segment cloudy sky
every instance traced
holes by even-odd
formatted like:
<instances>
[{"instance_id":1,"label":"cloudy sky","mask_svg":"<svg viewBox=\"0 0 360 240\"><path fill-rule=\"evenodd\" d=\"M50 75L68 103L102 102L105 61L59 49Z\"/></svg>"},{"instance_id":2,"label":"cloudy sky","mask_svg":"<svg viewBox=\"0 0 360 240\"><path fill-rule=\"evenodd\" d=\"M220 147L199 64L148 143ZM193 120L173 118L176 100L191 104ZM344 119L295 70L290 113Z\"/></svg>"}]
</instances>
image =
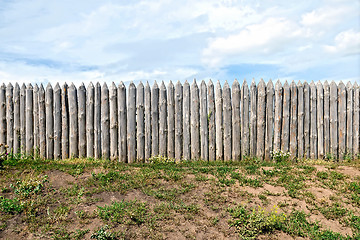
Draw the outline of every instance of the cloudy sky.
<instances>
[{"instance_id":1,"label":"cloudy sky","mask_svg":"<svg viewBox=\"0 0 360 240\"><path fill-rule=\"evenodd\" d=\"M0 81L9 82L76 82L104 81L111 82L149 80L182 81L196 79L215 80L252 79L313 80L360 81L360 0L305 0L301 1L273 0L262 1L258 0L183 0L179 1L163 0L149 1L143 0L119 1L95 0L0 0Z\"/></svg>"}]
</instances>

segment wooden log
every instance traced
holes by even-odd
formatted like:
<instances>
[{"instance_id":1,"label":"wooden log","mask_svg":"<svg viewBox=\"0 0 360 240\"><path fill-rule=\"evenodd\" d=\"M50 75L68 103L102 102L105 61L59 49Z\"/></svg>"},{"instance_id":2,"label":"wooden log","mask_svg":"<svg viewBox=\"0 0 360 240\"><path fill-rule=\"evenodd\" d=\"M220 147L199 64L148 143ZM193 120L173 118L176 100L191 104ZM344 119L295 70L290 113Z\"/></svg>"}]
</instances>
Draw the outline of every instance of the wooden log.
<instances>
[{"instance_id":1,"label":"wooden log","mask_svg":"<svg viewBox=\"0 0 360 240\"><path fill-rule=\"evenodd\" d=\"M250 135L250 156L252 157L256 157L256 153L257 135L257 90L256 86L255 79L253 79L250 88Z\"/></svg>"},{"instance_id":2,"label":"wooden log","mask_svg":"<svg viewBox=\"0 0 360 240\"><path fill-rule=\"evenodd\" d=\"M310 85L310 155L311 159L316 159L317 157L317 117L316 115L317 111L316 107L317 99L317 91L315 83L312 81Z\"/></svg>"},{"instance_id":3,"label":"wooden log","mask_svg":"<svg viewBox=\"0 0 360 240\"><path fill-rule=\"evenodd\" d=\"M216 134L215 115L215 95L214 86L211 80L210 80L208 84L208 109L209 113L208 114L209 138L209 160L213 162L216 158ZM184 94L185 96L185 92L184 90Z\"/></svg>"},{"instance_id":4,"label":"wooden log","mask_svg":"<svg viewBox=\"0 0 360 240\"><path fill-rule=\"evenodd\" d=\"M223 160L223 105L222 90L221 85L219 81L217 81L215 92L216 96L215 101L215 108L216 108L215 113L215 117L216 125L215 123L216 131L216 160Z\"/></svg>"},{"instance_id":5,"label":"wooden log","mask_svg":"<svg viewBox=\"0 0 360 240\"><path fill-rule=\"evenodd\" d=\"M21 144L20 148L22 154L23 153L25 152L26 142L26 88L25 84L23 84L20 90L20 131L21 138L20 140ZM0 120L1 122L1 117ZM0 141L1 143L1 139Z\"/></svg>"},{"instance_id":6,"label":"wooden log","mask_svg":"<svg viewBox=\"0 0 360 240\"><path fill-rule=\"evenodd\" d=\"M309 84L305 81L303 85L304 86L303 90L304 94L304 158L310 158L310 88Z\"/></svg>"},{"instance_id":7,"label":"wooden log","mask_svg":"<svg viewBox=\"0 0 360 240\"><path fill-rule=\"evenodd\" d=\"M282 102L283 96L283 89L280 80L278 80L275 86L275 98L274 123L274 144L273 151L276 152L280 151L281 142L282 126L282 110L283 100Z\"/></svg>"},{"instance_id":8,"label":"wooden log","mask_svg":"<svg viewBox=\"0 0 360 240\"><path fill-rule=\"evenodd\" d=\"M16 82L13 94L14 104L14 131L13 133L14 135L13 152L16 154L20 152L20 109L20 88L18 84ZM39 111L38 110L40 116L40 109Z\"/></svg>"},{"instance_id":9,"label":"wooden log","mask_svg":"<svg viewBox=\"0 0 360 240\"><path fill-rule=\"evenodd\" d=\"M136 114L137 118L137 158L138 161L143 162L145 161L145 121L144 123L145 116L144 95L144 86L142 82L140 82L137 87L136 102L136 106L137 110Z\"/></svg>"},{"instance_id":10,"label":"wooden log","mask_svg":"<svg viewBox=\"0 0 360 240\"><path fill-rule=\"evenodd\" d=\"M305 158L304 157L304 110L304 91L303 84L299 81L297 85L298 99L298 107L297 105L298 113L297 120L298 124L297 129L297 155L299 159Z\"/></svg>"},{"instance_id":11,"label":"wooden log","mask_svg":"<svg viewBox=\"0 0 360 240\"><path fill-rule=\"evenodd\" d=\"M353 123L353 152L354 156L359 156L360 152L359 150L360 136L359 137L360 128L360 89L357 83L355 82L353 86L354 98L354 105L353 103L354 108Z\"/></svg>"},{"instance_id":12,"label":"wooden log","mask_svg":"<svg viewBox=\"0 0 360 240\"><path fill-rule=\"evenodd\" d=\"M191 86L191 159L194 160L198 160L200 157L200 151L199 120L199 90L195 78Z\"/></svg>"},{"instance_id":13,"label":"wooden log","mask_svg":"<svg viewBox=\"0 0 360 240\"><path fill-rule=\"evenodd\" d=\"M291 157L294 161L297 156L297 111L298 101L297 103L298 97L297 86L295 82L293 80L290 86L290 113L290 146L289 150L290 150Z\"/></svg>"},{"instance_id":14,"label":"wooden log","mask_svg":"<svg viewBox=\"0 0 360 240\"><path fill-rule=\"evenodd\" d=\"M183 91L181 83L178 81L175 87L175 160L178 161L182 159L183 151L182 153L183 147L183 130L182 132L183 124L182 120L183 116L182 112L183 110Z\"/></svg>"},{"instance_id":15,"label":"wooden log","mask_svg":"<svg viewBox=\"0 0 360 240\"><path fill-rule=\"evenodd\" d=\"M151 123L152 129L151 133L152 139L152 156L158 156L159 154L159 88L156 81L155 81L151 90Z\"/></svg>"},{"instance_id":16,"label":"wooden log","mask_svg":"<svg viewBox=\"0 0 360 240\"><path fill-rule=\"evenodd\" d=\"M74 84L72 83L69 88L68 94L69 108L69 128L70 126L69 135L69 147L70 151L69 152L69 156L72 158L76 158L79 156L78 145L78 135L79 131L78 122L78 103L77 90Z\"/></svg>"},{"instance_id":17,"label":"wooden log","mask_svg":"<svg viewBox=\"0 0 360 240\"><path fill-rule=\"evenodd\" d=\"M7 129L6 114L6 87L4 83L3 83L0 88L0 144L6 145L7 141L6 137L7 137ZM4 146L1 146L0 149L1 152L8 151Z\"/></svg>"},{"instance_id":18,"label":"wooden log","mask_svg":"<svg viewBox=\"0 0 360 240\"><path fill-rule=\"evenodd\" d=\"M326 80L323 87L324 89L324 133L324 157L329 155L330 153L330 109L330 86Z\"/></svg>"},{"instance_id":19,"label":"wooden log","mask_svg":"<svg viewBox=\"0 0 360 240\"><path fill-rule=\"evenodd\" d=\"M231 140L232 134L232 118L231 97L231 90L226 80L223 89L223 129L224 141L223 139L224 145L224 160L227 161L232 159L232 138Z\"/></svg>"},{"instance_id":20,"label":"wooden log","mask_svg":"<svg viewBox=\"0 0 360 240\"><path fill-rule=\"evenodd\" d=\"M236 161L242 160L241 159L241 127L240 106L240 101L241 97L240 90L240 86L236 78L232 85L232 125L233 129L232 134L232 159Z\"/></svg>"},{"instance_id":21,"label":"wooden log","mask_svg":"<svg viewBox=\"0 0 360 240\"><path fill-rule=\"evenodd\" d=\"M175 89L173 84L171 80L168 86L168 98L167 96L168 105L167 110L168 108L168 118L167 116L168 124L168 151L167 155L169 159L171 159L175 158L175 94ZM186 114L185 110L184 109L184 113L185 115ZM184 119L186 116L184 115ZM185 132L185 127L184 130Z\"/></svg>"},{"instance_id":22,"label":"wooden log","mask_svg":"<svg viewBox=\"0 0 360 240\"><path fill-rule=\"evenodd\" d=\"M289 152L290 134L290 87L287 80L283 86L283 104L282 123L282 128L281 133L282 131L281 138L281 150L284 152Z\"/></svg>"},{"instance_id":23,"label":"wooden log","mask_svg":"<svg viewBox=\"0 0 360 240\"><path fill-rule=\"evenodd\" d=\"M39 132L39 136L40 146L39 144L40 157L45 158L46 158L46 148L47 150L46 143L46 112L45 95L45 91L43 85L41 84L39 88Z\"/></svg>"},{"instance_id":24,"label":"wooden log","mask_svg":"<svg viewBox=\"0 0 360 240\"><path fill-rule=\"evenodd\" d=\"M191 107L190 100L190 86L187 80L185 82L183 86L183 159L188 160L192 159L191 158L191 139L190 120L190 111ZM170 92L170 87L169 90ZM169 113L170 115L170 110ZM170 133L169 136L170 138Z\"/></svg>"},{"instance_id":25,"label":"wooden log","mask_svg":"<svg viewBox=\"0 0 360 240\"><path fill-rule=\"evenodd\" d=\"M338 159L338 89L336 84L333 80L330 85L330 148L331 158L336 159Z\"/></svg>"},{"instance_id":26,"label":"wooden log","mask_svg":"<svg viewBox=\"0 0 360 240\"><path fill-rule=\"evenodd\" d=\"M167 91L164 83L163 80L159 91L159 154L162 156L166 157L167 155L167 113Z\"/></svg>"},{"instance_id":27,"label":"wooden log","mask_svg":"<svg viewBox=\"0 0 360 240\"><path fill-rule=\"evenodd\" d=\"M95 140L94 147L94 157L97 159L101 158L102 149L100 148L102 147L101 144L101 86L99 82L95 85L95 89L94 91L95 95L94 108L94 142Z\"/></svg>"},{"instance_id":28,"label":"wooden log","mask_svg":"<svg viewBox=\"0 0 360 240\"><path fill-rule=\"evenodd\" d=\"M249 156L250 152L250 137L249 128L250 130L249 123L249 89L246 80L244 80L241 90L241 141L242 159L243 159Z\"/></svg>"},{"instance_id":29,"label":"wooden log","mask_svg":"<svg viewBox=\"0 0 360 240\"><path fill-rule=\"evenodd\" d=\"M54 88L53 93L54 91L54 158L57 159L61 159L62 157L62 152L61 148L62 144L62 113L61 92L61 88L59 84L60 83L57 83Z\"/></svg>"},{"instance_id":30,"label":"wooden log","mask_svg":"<svg viewBox=\"0 0 360 240\"><path fill-rule=\"evenodd\" d=\"M117 100L118 102L117 95L117 88L114 82L112 82L112 83L109 90L109 101L110 129L110 159L115 161L118 157L118 115Z\"/></svg>"},{"instance_id":31,"label":"wooden log","mask_svg":"<svg viewBox=\"0 0 360 240\"><path fill-rule=\"evenodd\" d=\"M53 105L54 107L53 98L53 89L50 83L49 82L46 88L45 97L46 117L46 158L49 159L53 159L54 157L54 116Z\"/></svg>"},{"instance_id":32,"label":"wooden log","mask_svg":"<svg viewBox=\"0 0 360 240\"><path fill-rule=\"evenodd\" d=\"M90 83L87 88L87 92L86 97L87 97L86 104L86 121L87 141L87 157L89 158L93 158L94 156L94 146L95 142L94 135L94 107L95 95L95 91L93 83L90 82Z\"/></svg>"},{"instance_id":33,"label":"wooden log","mask_svg":"<svg viewBox=\"0 0 360 240\"><path fill-rule=\"evenodd\" d=\"M84 158L87 156L86 152L87 148L86 135L86 89L83 83L82 83L78 89L78 120L79 138L78 142L79 156L80 158Z\"/></svg>"},{"instance_id":34,"label":"wooden log","mask_svg":"<svg viewBox=\"0 0 360 240\"><path fill-rule=\"evenodd\" d=\"M208 108L207 91L207 87L205 82L204 79L201 83L200 88L200 143L200 147L201 159L207 161L209 160L209 145L208 138L209 134L208 125Z\"/></svg>"},{"instance_id":35,"label":"wooden log","mask_svg":"<svg viewBox=\"0 0 360 240\"><path fill-rule=\"evenodd\" d=\"M145 160L148 161L151 156L151 90L148 81L145 87Z\"/></svg>"},{"instance_id":36,"label":"wooden log","mask_svg":"<svg viewBox=\"0 0 360 240\"><path fill-rule=\"evenodd\" d=\"M324 148L324 92L322 83L319 81L317 84L317 138L318 156L316 156L320 159L323 159L325 155Z\"/></svg>"},{"instance_id":37,"label":"wooden log","mask_svg":"<svg viewBox=\"0 0 360 240\"><path fill-rule=\"evenodd\" d=\"M353 87L351 83L349 81L346 86L347 98L347 107L346 120L347 118L346 127L346 156L349 158L353 158L353 104L354 100L353 95Z\"/></svg>"},{"instance_id":38,"label":"wooden log","mask_svg":"<svg viewBox=\"0 0 360 240\"><path fill-rule=\"evenodd\" d=\"M266 87L265 82L261 79L258 85L257 90L257 145L256 156L261 159L264 159L265 153L265 145L266 115Z\"/></svg>"},{"instance_id":39,"label":"wooden log","mask_svg":"<svg viewBox=\"0 0 360 240\"><path fill-rule=\"evenodd\" d=\"M344 160L346 152L346 101L346 90L345 85L341 81L338 86L338 126L339 131L338 135L339 153L339 160Z\"/></svg>"},{"instance_id":40,"label":"wooden log","mask_svg":"<svg viewBox=\"0 0 360 240\"><path fill-rule=\"evenodd\" d=\"M118 86L118 113L119 133L119 138L118 136L119 142L119 161L125 163L126 163L128 159L127 156L127 117L126 96L126 88L123 82L121 82Z\"/></svg>"},{"instance_id":41,"label":"wooden log","mask_svg":"<svg viewBox=\"0 0 360 240\"><path fill-rule=\"evenodd\" d=\"M9 152L13 152L14 134L14 114L13 91L13 87L11 83L9 83L6 88L6 111L7 127L6 125L7 130L7 134L6 138L8 147L7 151Z\"/></svg>"},{"instance_id":42,"label":"wooden log","mask_svg":"<svg viewBox=\"0 0 360 240\"><path fill-rule=\"evenodd\" d=\"M106 83L104 83L101 89L101 138L102 158L105 159L109 159L110 157L110 122L109 101L109 91L108 87Z\"/></svg>"},{"instance_id":43,"label":"wooden log","mask_svg":"<svg viewBox=\"0 0 360 240\"><path fill-rule=\"evenodd\" d=\"M266 122L265 143L265 158L266 162L271 160L271 153L273 149L273 145L274 127L274 87L271 78L267 85L266 90Z\"/></svg>"},{"instance_id":44,"label":"wooden log","mask_svg":"<svg viewBox=\"0 0 360 240\"><path fill-rule=\"evenodd\" d=\"M69 145L69 137L70 133L69 124L69 108L68 89L68 85L65 83L62 88L61 96L62 110L62 159L66 159L69 158L70 154Z\"/></svg>"},{"instance_id":45,"label":"wooden log","mask_svg":"<svg viewBox=\"0 0 360 240\"><path fill-rule=\"evenodd\" d=\"M132 163L135 162L136 158L136 88L133 82L131 82L129 86L128 93L128 99L127 118L128 122L127 123L127 133L128 139L127 137L128 153L128 163Z\"/></svg>"},{"instance_id":46,"label":"wooden log","mask_svg":"<svg viewBox=\"0 0 360 240\"><path fill-rule=\"evenodd\" d=\"M39 153L39 113L38 94L39 88L37 84L35 84L33 91L33 103L34 115L33 113L34 121L34 154L38 155Z\"/></svg>"}]
</instances>

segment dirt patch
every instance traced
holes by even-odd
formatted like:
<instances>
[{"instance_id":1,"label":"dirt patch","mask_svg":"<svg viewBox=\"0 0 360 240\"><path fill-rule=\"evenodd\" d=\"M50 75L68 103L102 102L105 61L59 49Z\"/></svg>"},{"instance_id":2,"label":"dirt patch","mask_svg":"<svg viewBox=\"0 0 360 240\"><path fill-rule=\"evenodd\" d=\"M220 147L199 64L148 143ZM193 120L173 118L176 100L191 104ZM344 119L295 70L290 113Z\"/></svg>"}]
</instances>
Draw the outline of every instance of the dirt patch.
<instances>
[{"instance_id":1,"label":"dirt patch","mask_svg":"<svg viewBox=\"0 0 360 240\"><path fill-rule=\"evenodd\" d=\"M53 187L58 188L65 188L71 186L71 184L76 182L76 178L69 174L58 170L54 170L56 171L47 172L49 182Z\"/></svg>"},{"instance_id":2,"label":"dirt patch","mask_svg":"<svg viewBox=\"0 0 360 240\"><path fill-rule=\"evenodd\" d=\"M337 168L338 173L339 172L347 175L351 178L355 178L360 177L360 170L356 168L348 166L341 166Z\"/></svg>"}]
</instances>

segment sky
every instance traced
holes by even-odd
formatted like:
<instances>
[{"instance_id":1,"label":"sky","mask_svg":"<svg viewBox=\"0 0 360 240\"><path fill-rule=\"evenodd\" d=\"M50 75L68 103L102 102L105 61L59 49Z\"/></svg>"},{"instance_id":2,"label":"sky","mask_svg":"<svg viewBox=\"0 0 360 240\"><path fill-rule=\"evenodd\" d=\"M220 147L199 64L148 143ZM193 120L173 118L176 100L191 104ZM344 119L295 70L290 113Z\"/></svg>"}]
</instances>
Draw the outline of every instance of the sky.
<instances>
[{"instance_id":1,"label":"sky","mask_svg":"<svg viewBox=\"0 0 360 240\"><path fill-rule=\"evenodd\" d=\"M360 0L305 0L299 1L277 0L204 0L157 0L149 1L143 0L119 1L97 0L0 0L0 82L45 83L72 82L76 84L94 82L113 82L166 81L216 80L232 82L235 78L242 82L245 77L249 81L254 78L258 81L262 78L266 81L270 79L311 81L326 80L360 82Z\"/></svg>"}]
</instances>

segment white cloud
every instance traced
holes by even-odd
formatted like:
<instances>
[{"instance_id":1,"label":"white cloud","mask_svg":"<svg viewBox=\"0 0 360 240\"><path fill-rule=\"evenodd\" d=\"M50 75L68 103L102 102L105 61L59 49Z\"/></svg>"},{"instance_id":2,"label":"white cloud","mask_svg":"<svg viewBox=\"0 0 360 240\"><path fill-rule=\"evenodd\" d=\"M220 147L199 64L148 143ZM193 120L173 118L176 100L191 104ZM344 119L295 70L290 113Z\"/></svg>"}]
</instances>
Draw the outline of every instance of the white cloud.
<instances>
[{"instance_id":1,"label":"white cloud","mask_svg":"<svg viewBox=\"0 0 360 240\"><path fill-rule=\"evenodd\" d=\"M349 55L360 54L360 31L357 32L352 29L340 33L336 36L334 42L336 43L333 45L325 45L324 47L325 51L329 52L330 53L338 53L342 55Z\"/></svg>"},{"instance_id":2,"label":"white cloud","mask_svg":"<svg viewBox=\"0 0 360 240\"><path fill-rule=\"evenodd\" d=\"M333 7L328 7L316 9L310 12L303 14L301 18L301 24L305 26L311 27L318 26L325 27L331 26L335 24L337 24L341 21L341 17L349 13L349 7L337 7L331 6Z\"/></svg>"}]
</instances>

